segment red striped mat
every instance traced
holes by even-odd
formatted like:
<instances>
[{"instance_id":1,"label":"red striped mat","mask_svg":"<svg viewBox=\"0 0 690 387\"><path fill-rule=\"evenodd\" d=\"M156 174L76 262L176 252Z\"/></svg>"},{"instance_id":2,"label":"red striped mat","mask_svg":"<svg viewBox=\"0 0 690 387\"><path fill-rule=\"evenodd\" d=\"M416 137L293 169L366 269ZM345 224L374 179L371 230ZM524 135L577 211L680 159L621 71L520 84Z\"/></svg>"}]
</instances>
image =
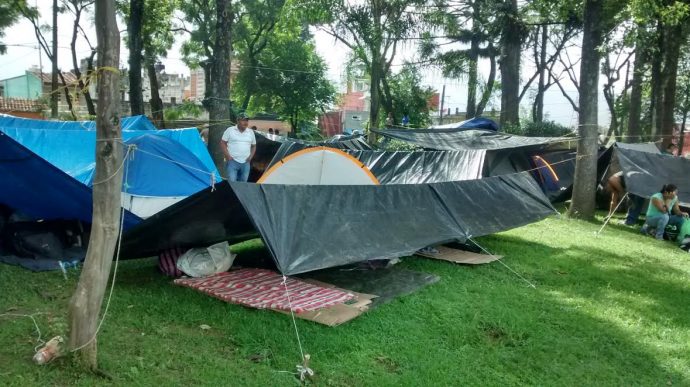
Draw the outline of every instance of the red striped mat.
<instances>
[{"instance_id":1,"label":"red striped mat","mask_svg":"<svg viewBox=\"0 0 690 387\"><path fill-rule=\"evenodd\" d=\"M316 310L349 301L355 295L340 290L322 287L293 278L287 277L287 282L283 285L283 277L275 272L263 269L246 268L217 274L209 277L199 278L183 278L174 280L175 284L192 288L227 302L234 303L261 309L268 308L289 311L290 305L286 291L286 285L289 293L293 311L297 313Z\"/></svg>"}]
</instances>

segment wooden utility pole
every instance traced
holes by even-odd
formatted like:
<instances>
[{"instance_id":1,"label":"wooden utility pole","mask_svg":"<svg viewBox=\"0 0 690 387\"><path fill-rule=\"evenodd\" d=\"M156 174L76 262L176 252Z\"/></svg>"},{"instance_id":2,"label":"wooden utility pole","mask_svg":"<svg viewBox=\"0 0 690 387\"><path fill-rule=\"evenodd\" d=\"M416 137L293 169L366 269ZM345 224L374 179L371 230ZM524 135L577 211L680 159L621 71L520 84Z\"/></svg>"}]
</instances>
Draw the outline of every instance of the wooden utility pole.
<instances>
[{"instance_id":1,"label":"wooden utility pole","mask_svg":"<svg viewBox=\"0 0 690 387\"><path fill-rule=\"evenodd\" d=\"M443 125L443 118L444 108L445 92L446 86L444 83L442 90L441 98L440 103L440 108L439 125Z\"/></svg>"},{"instance_id":2,"label":"wooden utility pole","mask_svg":"<svg viewBox=\"0 0 690 387\"><path fill-rule=\"evenodd\" d=\"M93 187L93 214L91 234L85 262L77 288L71 299L69 307L69 319L70 327L69 348L75 352L75 360L81 365L92 370L97 369L97 343L96 336L102 303L108 280L119 231L122 172L123 153L119 113L119 74L118 70L120 46L120 35L116 20L116 11L115 0L100 0L95 3L95 25L98 42L98 86L96 158L96 168Z\"/></svg>"},{"instance_id":3,"label":"wooden utility pole","mask_svg":"<svg viewBox=\"0 0 690 387\"><path fill-rule=\"evenodd\" d=\"M58 0L53 0L53 15L52 38L52 66L51 89L51 118L55 119L58 118L58 41L58 28L57 24L58 14ZM41 72L41 85L43 85L43 75Z\"/></svg>"}]
</instances>

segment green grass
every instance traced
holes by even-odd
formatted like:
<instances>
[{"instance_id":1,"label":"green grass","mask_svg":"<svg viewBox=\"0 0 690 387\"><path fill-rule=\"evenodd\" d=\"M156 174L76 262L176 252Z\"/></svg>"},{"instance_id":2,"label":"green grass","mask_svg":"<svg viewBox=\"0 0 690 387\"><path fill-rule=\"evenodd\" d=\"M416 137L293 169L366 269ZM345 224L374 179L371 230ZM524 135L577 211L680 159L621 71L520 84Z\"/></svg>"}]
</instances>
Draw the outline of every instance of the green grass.
<instances>
[{"instance_id":1,"label":"green grass","mask_svg":"<svg viewBox=\"0 0 690 387\"><path fill-rule=\"evenodd\" d=\"M669 242L660 242L639 234L636 229L611 224L599 238L594 235L601 225L553 217L532 225L478 240L487 249L506 256L505 263L536 285L535 290L498 263L473 268L417 258L405 258L402 267L437 274L442 280L410 296L402 297L340 327L330 328L306 321L297 320L305 351L311 354L316 386L461 385L690 385L690 316L688 312L690 256ZM99 338L100 367L114 378L109 380L75 370L65 358L40 368L31 362L36 336L30 319L0 317L0 379L4 385L229 385L288 386L297 384L292 374L279 371L293 371L300 358L290 316L227 304L173 284L156 272L154 259L122 263L110 311ZM0 312L34 314L45 338L66 333L66 309L78 275L73 270L66 281L59 272L34 274L14 267L0 266ZM245 254L256 253L260 243L250 241L240 248ZM210 331L198 328L202 323L211 326Z\"/></svg>"}]
</instances>

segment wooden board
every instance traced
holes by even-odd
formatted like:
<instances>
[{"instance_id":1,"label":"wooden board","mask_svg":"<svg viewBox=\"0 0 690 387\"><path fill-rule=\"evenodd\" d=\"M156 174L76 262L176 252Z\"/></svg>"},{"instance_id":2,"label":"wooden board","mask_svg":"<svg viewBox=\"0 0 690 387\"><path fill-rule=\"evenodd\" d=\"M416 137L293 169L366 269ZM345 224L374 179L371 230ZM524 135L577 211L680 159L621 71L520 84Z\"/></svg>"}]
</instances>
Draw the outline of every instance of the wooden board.
<instances>
[{"instance_id":1,"label":"wooden board","mask_svg":"<svg viewBox=\"0 0 690 387\"><path fill-rule=\"evenodd\" d=\"M343 304L339 304L313 311L299 313L295 313L295 317L333 327L344 323L354 319L368 310L372 299L378 296L355 292L345 289L339 289L355 295L355 298ZM315 283L321 286L335 288L335 286L314 280L304 280L307 282ZM271 310L290 315L289 311L278 310L273 309Z\"/></svg>"},{"instance_id":2,"label":"wooden board","mask_svg":"<svg viewBox=\"0 0 690 387\"><path fill-rule=\"evenodd\" d=\"M493 255L479 254L467 251L455 249L444 246L436 246L435 248L440 252L437 254L417 252L414 254L422 257L436 259L461 264L467 264L472 265L489 263L497 260L503 258L503 256Z\"/></svg>"}]
</instances>

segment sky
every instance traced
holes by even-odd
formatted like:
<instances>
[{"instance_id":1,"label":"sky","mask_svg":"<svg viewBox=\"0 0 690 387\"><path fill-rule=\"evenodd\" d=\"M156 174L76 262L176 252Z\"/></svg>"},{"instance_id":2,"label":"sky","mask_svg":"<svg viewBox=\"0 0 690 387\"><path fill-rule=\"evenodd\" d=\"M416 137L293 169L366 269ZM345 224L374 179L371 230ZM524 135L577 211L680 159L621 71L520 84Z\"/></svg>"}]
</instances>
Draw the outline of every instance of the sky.
<instances>
[{"instance_id":1,"label":"sky","mask_svg":"<svg viewBox=\"0 0 690 387\"><path fill-rule=\"evenodd\" d=\"M0 79L21 75L32 66L38 66L42 60L44 72L50 72L50 63L43 53L40 59L33 27L29 21L21 20L6 31L5 41L8 46L7 53L0 56ZM349 49L324 32L313 29L317 51L325 60L329 68L328 75L330 80L339 85L339 90L344 90L342 75ZM422 72L424 85L432 87L440 93L444 85L446 86L444 106L454 112L457 107L464 112L467 97L465 80L450 79L443 77L439 69L427 67ZM569 127L577 126L577 115L556 86L546 92L545 101L545 113L547 118ZM59 66L65 70L72 70L70 46L73 19L70 13L59 15L58 22L58 56ZM179 51L181 43L186 37L181 34L166 58L162 60L167 73L189 74L189 70L182 61ZM405 60L418 61L414 47L408 46L401 50L393 66L399 68ZM51 0L35 0L39 7L42 16L41 23L50 24ZM599 124L603 126L608 125L609 115L600 88L599 109ZM78 58L87 56L90 52L88 45L81 37L77 43ZM121 45L121 67L127 67L127 51L123 41ZM566 90L577 102L577 93L573 84L565 85ZM530 110L528 96L523 99L523 117ZM488 73L488 63L480 63L480 74L486 77ZM92 26L85 29L95 45L95 31ZM531 70L523 59L523 80ZM120 30L124 36L126 26L120 20ZM501 106L498 99L495 103L497 111ZM93 25L87 22L85 26Z\"/></svg>"}]
</instances>

